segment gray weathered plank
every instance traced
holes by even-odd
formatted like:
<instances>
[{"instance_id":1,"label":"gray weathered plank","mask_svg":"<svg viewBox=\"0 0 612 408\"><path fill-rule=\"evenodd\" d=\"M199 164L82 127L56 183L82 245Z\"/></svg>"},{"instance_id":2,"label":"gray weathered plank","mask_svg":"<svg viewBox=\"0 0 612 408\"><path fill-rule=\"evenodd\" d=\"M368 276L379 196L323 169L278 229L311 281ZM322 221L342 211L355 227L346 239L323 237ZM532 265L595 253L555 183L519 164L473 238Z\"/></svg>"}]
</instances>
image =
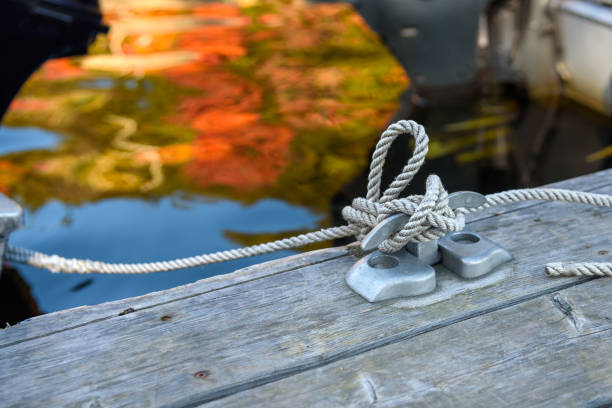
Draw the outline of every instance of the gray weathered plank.
<instances>
[{"instance_id":1,"label":"gray weathered plank","mask_svg":"<svg viewBox=\"0 0 612 408\"><path fill-rule=\"evenodd\" d=\"M251 266L237 271L233 273L209 278L168 290L150 293L142 296L90 306L80 307L36 317L13 327L9 330L0 330L0 346L65 330L96 321L112 318L118 314L130 309L137 310L152 307L184 298L197 295L228 286L306 266L348 255L346 248L342 247L310 252ZM586 191L593 191L612 183L612 170L605 170L547 185L552 187ZM469 223L496 216L543 204L539 202L520 202L499 207L495 207L475 213L469 214L467 218Z\"/></svg>"},{"instance_id":2,"label":"gray weathered plank","mask_svg":"<svg viewBox=\"0 0 612 408\"><path fill-rule=\"evenodd\" d=\"M612 279L598 279L552 294L541 296L529 301L467 320L393 344L206 404L201 407L294 407L307 406L330 407L391 407L395 406L476 407L560 407L609 406L612 402L612 312L609 306Z\"/></svg>"},{"instance_id":3,"label":"gray weathered plank","mask_svg":"<svg viewBox=\"0 0 612 408\"><path fill-rule=\"evenodd\" d=\"M575 279L549 279L543 275L543 264L548 261L565 259L604 260L598 252L610 248L611 211L578 205L547 203L473 222L469 228L483 233L507 247L517 258L507 272L509 276L505 281L475 291L469 290L426 307L415 308L401 300L372 305L350 292L343 283L343 275L354 259L347 256L218 288L204 293L162 302L123 316L114 316L0 348L3 364L0 368L0 399L8 405L33 406L44 400L53 405L83 404L95 400L109 406L132 405L157 405L188 406L225 396L394 343L575 284ZM612 185L598 190L611 193ZM20 393L8 392L19 388Z\"/></svg>"},{"instance_id":4,"label":"gray weathered plank","mask_svg":"<svg viewBox=\"0 0 612 408\"><path fill-rule=\"evenodd\" d=\"M34 317L11 327L0 331L0 347L73 328L96 321L112 318L121 313L125 314L129 312L153 307L170 302L202 294L251 280L258 279L280 273L348 255L350 251L345 247L332 248L302 253L280 259L253 265L228 274L210 277L190 284L183 285L167 290L149 293L141 296L114 301L91 306L83 306Z\"/></svg>"}]
</instances>

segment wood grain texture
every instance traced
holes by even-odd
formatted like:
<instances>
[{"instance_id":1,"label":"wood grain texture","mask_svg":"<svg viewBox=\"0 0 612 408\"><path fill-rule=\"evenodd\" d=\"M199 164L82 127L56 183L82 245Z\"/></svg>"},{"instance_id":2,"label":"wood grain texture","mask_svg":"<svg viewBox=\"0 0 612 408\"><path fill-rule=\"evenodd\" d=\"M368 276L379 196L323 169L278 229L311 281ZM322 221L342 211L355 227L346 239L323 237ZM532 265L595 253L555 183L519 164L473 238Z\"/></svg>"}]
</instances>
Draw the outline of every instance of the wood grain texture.
<instances>
[{"instance_id":1,"label":"wood grain texture","mask_svg":"<svg viewBox=\"0 0 612 408\"><path fill-rule=\"evenodd\" d=\"M351 252L344 247L338 247L297 254L284 258L250 266L228 274L211 277L163 291L153 292L141 296L114 301L91 306L84 306L56 312L34 317L9 328L0 331L0 347L26 340L73 328L93 322L112 318L120 314L126 314L130 312L157 306L177 300L195 296L251 280L258 279L280 273L348 255Z\"/></svg>"},{"instance_id":2,"label":"wood grain texture","mask_svg":"<svg viewBox=\"0 0 612 408\"><path fill-rule=\"evenodd\" d=\"M297 407L308 406L331 407L395 407L399 406L438 407L602 407L612 405L612 314L609 307L612 279L599 279L470 319L390 345L206 404L200 407Z\"/></svg>"},{"instance_id":3,"label":"wood grain texture","mask_svg":"<svg viewBox=\"0 0 612 408\"><path fill-rule=\"evenodd\" d=\"M43 400L50 406L195 406L235 394L218 402L244 400L244 396L286 381L399 344L407 344L423 336L542 297L585 281L572 278L551 279L545 276L543 266L546 262L565 260L604 261L611 258L601 251L612 251L612 211L582 205L559 203L542 203L513 209L498 216L487 215L470 223L467 229L480 232L506 247L515 257L515 261L506 267L508 278L486 287L462 292L425 307L414 307L402 300L370 304L351 292L344 283L344 275L355 259L340 248L330 258L320 251L315 262L306 255L298 262L281 265L273 263L236 276L202 281L184 288L91 308L80 308L74 322L64 318L61 330L54 329L54 313L0 332L0 401L7 406L39 406ZM600 192L612 193L612 171L596 175ZM118 316L124 306L135 308L134 312ZM573 181L572 188L587 190ZM372 388L376 392L377 383L366 381ZM319 380L310 376L315 388Z\"/></svg>"}]
</instances>

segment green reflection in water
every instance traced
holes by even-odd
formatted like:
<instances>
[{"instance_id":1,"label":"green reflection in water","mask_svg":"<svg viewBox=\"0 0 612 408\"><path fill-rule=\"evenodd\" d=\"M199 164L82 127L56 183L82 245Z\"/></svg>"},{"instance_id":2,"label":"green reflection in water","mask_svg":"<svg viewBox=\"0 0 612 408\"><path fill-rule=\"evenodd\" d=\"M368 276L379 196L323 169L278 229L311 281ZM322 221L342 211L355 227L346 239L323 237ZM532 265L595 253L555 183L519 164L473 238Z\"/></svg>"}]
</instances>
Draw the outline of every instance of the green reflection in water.
<instances>
[{"instance_id":1,"label":"green reflection in water","mask_svg":"<svg viewBox=\"0 0 612 408\"><path fill-rule=\"evenodd\" d=\"M65 136L57 150L24 152L0 157L0 166L12 175L0 177L0 189L21 199L28 207L37 208L52 198L75 204L117 196L158 197L178 191L251 203L265 197L273 197L326 214L332 194L367 165L367 153L396 106L398 97L407 85L407 78L386 49L348 5L300 6L271 1L243 8L221 3L204 3L180 10L137 11L129 17L118 16L113 2L102 2L113 30L110 37L99 36L88 57L49 61L25 86L4 120L9 126L38 126ZM130 18L139 29L130 31ZM240 241L259 241L250 237Z\"/></svg>"}]
</instances>

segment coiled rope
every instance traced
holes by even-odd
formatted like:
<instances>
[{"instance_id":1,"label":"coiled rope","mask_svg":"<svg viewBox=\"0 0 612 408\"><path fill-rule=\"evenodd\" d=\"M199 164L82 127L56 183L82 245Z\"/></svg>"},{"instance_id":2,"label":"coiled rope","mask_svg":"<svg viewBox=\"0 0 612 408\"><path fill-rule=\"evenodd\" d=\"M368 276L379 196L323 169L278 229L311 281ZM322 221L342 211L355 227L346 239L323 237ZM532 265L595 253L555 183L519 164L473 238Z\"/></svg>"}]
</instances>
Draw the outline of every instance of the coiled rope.
<instances>
[{"instance_id":1,"label":"coiled rope","mask_svg":"<svg viewBox=\"0 0 612 408\"><path fill-rule=\"evenodd\" d=\"M166 261L128 264L103 262L50 255L23 248L8 246L5 256L6 260L44 268L57 273L71 273L140 274L174 270L233 260L350 236L354 236L359 240L372 228L392 214L403 213L409 216L409 220L402 229L381 243L378 248L384 253L397 252L409 242L422 242L437 239L449 232L462 230L465 225L465 214L502 204L531 200L561 201L586 204L603 207L612 207L612 196L608 195L558 189L537 188L513 190L487 195L485 205L474 209L451 209L448 203L448 194L438 176L431 175L427 177L425 194L398 198L422 166L428 151L429 139L423 127L413 121L400 121L391 125L383 132L374 152L371 163L366 198L360 197L353 200L352 205L344 208L342 214L349 225L329 228L271 242L230 250ZM388 151L395 139L402 134L411 135L415 141L414 152L400 173L381 195L381 183L383 168ZM548 276L612 276L612 263L551 263L545 266Z\"/></svg>"}]
</instances>

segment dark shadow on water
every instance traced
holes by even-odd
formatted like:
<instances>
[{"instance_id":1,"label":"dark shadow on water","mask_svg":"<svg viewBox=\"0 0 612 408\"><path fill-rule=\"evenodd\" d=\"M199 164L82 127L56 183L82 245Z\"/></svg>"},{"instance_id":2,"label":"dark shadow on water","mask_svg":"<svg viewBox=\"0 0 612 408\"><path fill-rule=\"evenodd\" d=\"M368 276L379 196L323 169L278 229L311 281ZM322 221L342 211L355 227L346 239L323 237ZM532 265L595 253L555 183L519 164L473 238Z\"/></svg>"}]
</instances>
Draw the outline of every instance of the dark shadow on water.
<instances>
[{"instance_id":1,"label":"dark shadow on water","mask_svg":"<svg viewBox=\"0 0 612 408\"><path fill-rule=\"evenodd\" d=\"M459 142L457 151L439 157L431 150L423 166L402 195L423 194L427 176L432 173L439 174L448 192L469 190L487 194L505 190L539 186L594 172L612 167L612 156L599 160L589 160L589 154L612 144L612 119L596 113L570 100L564 99L541 102L529 100L522 91L508 86L500 96L489 100L480 96L448 98L435 104L428 103L409 90L401 96L399 108L390 123L400 120L413 120L423 125L428 133L431 145L436 146L438 142L449 145L465 139L465 144ZM383 176L382 190L389 185L401 170L412 153L413 143L411 136L401 135L396 140L388 155ZM365 168L360 174L345 185L333 199L331 208L334 225L344 225L341 210L355 197L365 195L369 168ZM337 240L336 244L348 243L350 239Z\"/></svg>"},{"instance_id":2,"label":"dark shadow on water","mask_svg":"<svg viewBox=\"0 0 612 408\"><path fill-rule=\"evenodd\" d=\"M42 314L34 297L32 296L29 285L22 279L17 269L4 265L3 269L0 276L0 328L4 328L8 325L13 325L28 318Z\"/></svg>"}]
</instances>

